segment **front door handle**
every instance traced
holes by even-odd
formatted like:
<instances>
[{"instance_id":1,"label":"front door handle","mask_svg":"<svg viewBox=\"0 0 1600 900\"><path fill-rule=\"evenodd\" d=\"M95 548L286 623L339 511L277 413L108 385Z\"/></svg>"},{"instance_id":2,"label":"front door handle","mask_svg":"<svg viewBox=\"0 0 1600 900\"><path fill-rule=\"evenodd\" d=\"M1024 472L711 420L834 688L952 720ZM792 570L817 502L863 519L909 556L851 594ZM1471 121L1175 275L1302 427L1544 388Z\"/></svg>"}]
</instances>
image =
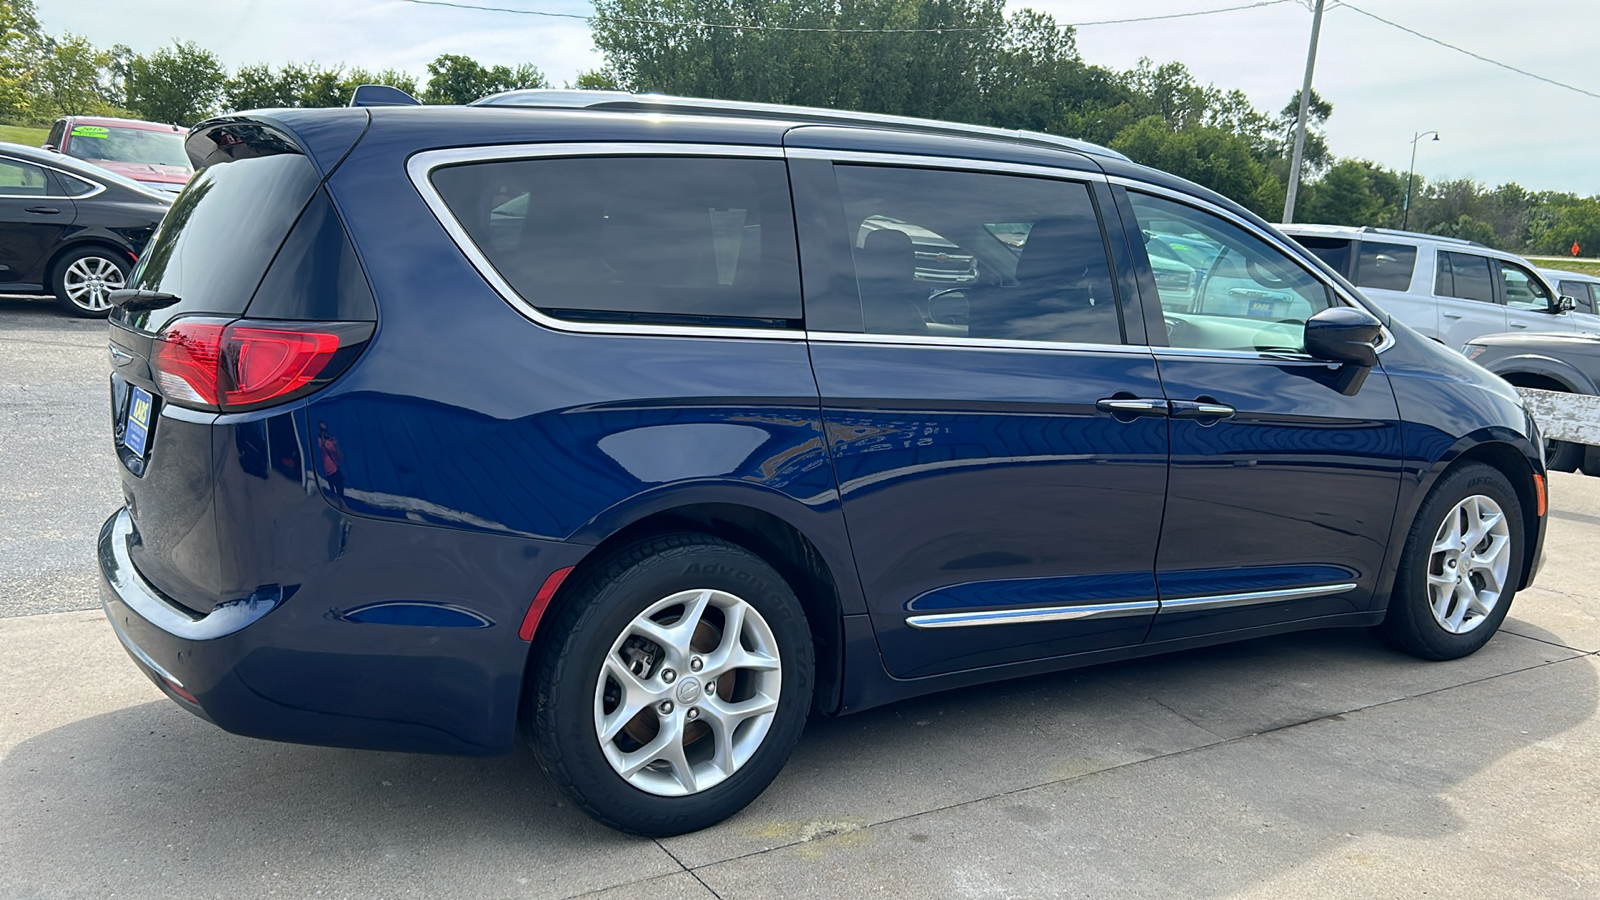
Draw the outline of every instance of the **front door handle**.
<instances>
[{"instance_id":1,"label":"front door handle","mask_svg":"<svg viewBox=\"0 0 1600 900\"><path fill-rule=\"evenodd\" d=\"M1443 318L1454 320L1458 320L1463 318L1463 314L1442 313Z\"/></svg>"},{"instance_id":2,"label":"front door handle","mask_svg":"<svg viewBox=\"0 0 1600 900\"><path fill-rule=\"evenodd\" d=\"M1171 414L1172 418L1207 420L1214 420L1231 417L1236 414L1236 409L1229 405L1211 401L1171 401Z\"/></svg>"},{"instance_id":3,"label":"front door handle","mask_svg":"<svg viewBox=\"0 0 1600 900\"><path fill-rule=\"evenodd\" d=\"M1512 328L1525 329L1529 327L1526 323L1520 323L1514 322L1510 324Z\"/></svg>"},{"instance_id":4,"label":"front door handle","mask_svg":"<svg viewBox=\"0 0 1600 900\"><path fill-rule=\"evenodd\" d=\"M1130 398L1105 398L1097 401L1096 408L1101 411L1120 415L1143 416L1165 416L1169 414L1168 401L1164 399Z\"/></svg>"},{"instance_id":5,"label":"front door handle","mask_svg":"<svg viewBox=\"0 0 1600 900\"><path fill-rule=\"evenodd\" d=\"M61 211L57 207L37 206L25 208L27 212L37 214L57 214Z\"/></svg>"}]
</instances>

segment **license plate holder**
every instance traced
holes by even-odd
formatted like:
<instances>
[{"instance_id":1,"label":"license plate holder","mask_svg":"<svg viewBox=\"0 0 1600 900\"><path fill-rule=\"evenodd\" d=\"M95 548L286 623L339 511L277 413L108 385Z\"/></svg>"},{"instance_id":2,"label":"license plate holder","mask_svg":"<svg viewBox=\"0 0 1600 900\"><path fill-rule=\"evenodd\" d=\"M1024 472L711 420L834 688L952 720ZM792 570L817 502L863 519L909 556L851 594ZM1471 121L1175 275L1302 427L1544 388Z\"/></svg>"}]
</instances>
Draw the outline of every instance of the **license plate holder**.
<instances>
[{"instance_id":1,"label":"license plate holder","mask_svg":"<svg viewBox=\"0 0 1600 900\"><path fill-rule=\"evenodd\" d=\"M125 414L125 422L121 444L137 458L143 460L149 448L150 427L154 404L152 393L135 385L130 385L129 397Z\"/></svg>"}]
</instances>

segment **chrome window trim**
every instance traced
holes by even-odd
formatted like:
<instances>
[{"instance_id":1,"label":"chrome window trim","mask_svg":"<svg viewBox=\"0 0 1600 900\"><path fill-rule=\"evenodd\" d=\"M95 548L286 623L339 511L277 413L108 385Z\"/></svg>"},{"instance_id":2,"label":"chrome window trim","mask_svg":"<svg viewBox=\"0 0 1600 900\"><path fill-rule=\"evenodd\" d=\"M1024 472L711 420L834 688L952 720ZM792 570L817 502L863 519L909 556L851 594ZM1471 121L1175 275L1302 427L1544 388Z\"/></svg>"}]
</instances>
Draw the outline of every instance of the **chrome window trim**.
<instances>
[{"instance_id":1,"label":"chrome window trim","mask_svg":"<svg viewBox=\"0 0 1600 900\"><path fill-rule=\"evenodd\" d=\"M1012 624L1029 624L1045 622L1124 617L1157 613L1160 604L1154 600L1117 603L1067 606L1016 608L996 610L983 610L917 615L905 618L906 624L919 629L933 629Z\"/></svg>"},{"instance_id":2,"label":"chrome window trim","mask_svg":"<svg viewBox=\"0 0 1600 900\"><path fill-rule=\"evenodd\" d=\"M63 199L75 201L91 198L107 190L105 185L81 174L44 163L22 158L0 155L0 161L11 162L47 170L85 182L92 186L92 190L86 193L77 195L52 195L47 193L42 195L28 194L0 194L0 199Z\"/></svg>"},{"instance_id":3,"label":"chrome window trim","mask_svg":"<svg viewBox=\"0 0 1600 900\"><path fill-rule=\"evenodd\" d=\"M1355 589L1357 583L1340 583L1294 588L1195 596L1162 601L1160 613L1192 612L1253 605L1281 601L1303 599L1340 593Z\"/></svg>"},{"instance_id":4,"label":"chrome window trim","mask_svg":"<svg viewBox=\"0 0 1600 900\"><path fill-rule=\"evenodd\" d=\"M1232 212L1203 198L1164 187L1121 176L1107 176L1107 183L1181 202L1218 216L1243 229L1277 249L1320 284L1324 285L1344 305L1366 310L1367 306L1353 297L1340 285L1325 278L1322 274L1309 267L1299 258L1298 253L1273 234L1266 232ZM1205 350L1200 348L1174 348L1157 346L1155 350L1198 351L1181 355L1217 356L1231 358L1294 359L1301 358L1288 354L1254 353L1250 351ZM1382 328L1383 338L1375 351L1381 353L1395 345L1396 339L1385 324ZM1313 357L1303 356L1305 360L1316 361Z\"/></svg>"},{"instance_id":5,"label":"chrome window trim","mask_svg":"<svg viewBox=\"0 0 1600 900\"><path fill-rule=\"evenodd\" d=\"M1040 352L1058 352L1063 351L1147 355L1157 348L1139 344L1102 344L975 338L952 336L884 334L873 334L857 332L806 331L807 340L831 343L848 343L940 347L977 350L994 349Z\"/></svg>"},{"instance_id":6,"label":"chrome window trim","mask_svg":"<svg viewBox=\"0 0 1600 900\"><path fill-rule=\"evenodd\" d=\"M850 150L834 150L814 148L786 148L784 152L787 158L831 161L836 163L904 166L908 167L952 169L1000 174L1022 174L1071 181L1105 183L1108 177L1099 172L1041 165L982 160L969 157L948 157Z\"/></svg>"},{"instance_id":7,"label":"chrome window trim","mask_svg":"<svg viewBox=\"0 0 1600 900\"><path fill-rule=\"evenodd\" d=\"M410 156L405 167L412 184L452 240L476 271L512 308L530 320L552 330L573 333L698 338L707 337L804 341L805 333L802 329L579 322L548 315L520 295L498 272L466 232L432 184L430 176L435 169L449 165L522 159L606 156L675 156L783 159L782 148L761 146L676 143L591 143L571 142L458 148L424 151Z\"/></svg>"}]
</instances>

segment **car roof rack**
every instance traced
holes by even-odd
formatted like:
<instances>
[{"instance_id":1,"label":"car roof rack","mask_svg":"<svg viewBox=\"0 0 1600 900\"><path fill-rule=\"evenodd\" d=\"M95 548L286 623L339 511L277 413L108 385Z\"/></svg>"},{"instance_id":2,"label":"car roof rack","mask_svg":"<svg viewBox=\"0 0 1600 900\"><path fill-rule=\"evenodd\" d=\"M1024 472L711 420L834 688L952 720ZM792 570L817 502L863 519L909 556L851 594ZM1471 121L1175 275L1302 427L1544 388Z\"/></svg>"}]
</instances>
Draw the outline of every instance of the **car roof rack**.
<instances>
[{"instance_id":1,"label":"car roof rack","mask_svg":"<svg viewBox=\"0 0 1600 900\"><path fill-rule=\"evenodd\" d=\"M1491 249L1479 242L1464 239L1403 230L1368 226L1363 226L1360 230L1364 232L1432 240L1442 242Z\"/></svg>"},{"instance_id":2,"label":"car roof rack","mask_svg":"<svg viewBox=\"0 0 1600 900\"><path fill-rule=\"evenodd\" d=\"M1372 226L1351 226L1308 223L1289 223L1278 227L1287 231L1305 232L1308 236L1318 234L1331 236L1368 234L1411 238L1461 246L1480 247L1484 249L1492 249L1478 242L1464 239L1403 230Z\"/></svg>"},{"instance_id":3,"label":"car roof rack","mask_svg":"<svg viewBox=\"0 0 1600 900\"><path fill-rule=\"evenodd\" d=\"M875 127L942 135L976 137L1067 150L1126 161L1128 157L1109 148L1089 142L1045 133L980 126L900 116L764 103L730 101L655 94L635 94L621 91L529 89L504 92L478 99L472 106L648 112L713 116L737 116L814 124Z\"/></svg>"}]
</instances>

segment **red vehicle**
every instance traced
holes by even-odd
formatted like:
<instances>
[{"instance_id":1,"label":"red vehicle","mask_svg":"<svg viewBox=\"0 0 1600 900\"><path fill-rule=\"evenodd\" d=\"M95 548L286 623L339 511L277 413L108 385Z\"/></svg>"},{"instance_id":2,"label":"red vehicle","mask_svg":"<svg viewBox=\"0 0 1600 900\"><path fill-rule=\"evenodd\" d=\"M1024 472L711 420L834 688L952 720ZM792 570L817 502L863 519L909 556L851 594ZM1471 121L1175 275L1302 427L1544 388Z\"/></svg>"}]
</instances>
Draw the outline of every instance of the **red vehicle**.
<instances>
[{"instance_id":1,"label":"red vehicle","mask_svg":"<svg viewBox=\"0 0 1600 900\"><path fill-rule=\"evenodd\" d=\"M136 120L102 117L68 116L55 120L44 148L80 159L153 188L175 193L181 190L195 172L184 150L186 131L176 126Z\"/></svg>"}]
</instances>

